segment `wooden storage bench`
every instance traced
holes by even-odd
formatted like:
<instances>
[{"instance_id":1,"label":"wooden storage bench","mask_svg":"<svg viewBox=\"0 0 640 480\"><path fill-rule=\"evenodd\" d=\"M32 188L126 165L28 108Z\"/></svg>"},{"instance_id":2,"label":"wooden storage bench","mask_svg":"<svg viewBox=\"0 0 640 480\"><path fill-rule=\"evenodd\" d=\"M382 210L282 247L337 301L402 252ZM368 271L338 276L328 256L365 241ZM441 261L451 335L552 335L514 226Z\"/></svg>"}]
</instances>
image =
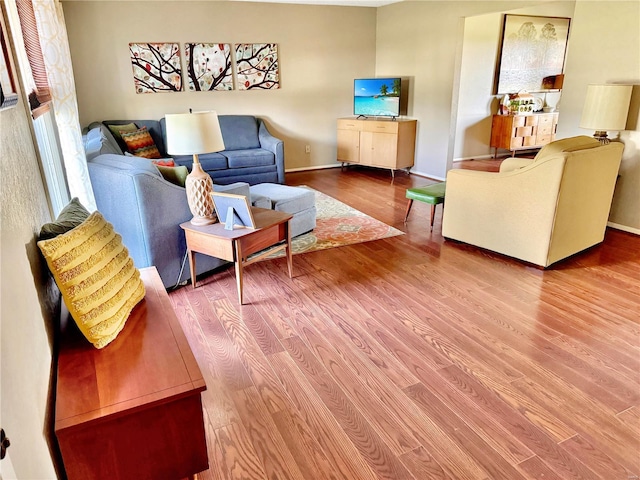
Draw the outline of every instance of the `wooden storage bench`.
<instances>
[{"instance_id":1,"label":"wooden storage bench","mask_svg":"<svg viewBox=\"0 0 640 480\"><path fill-rule=\"evenodd\" d=\"M208 468L207 450L203 420L201 393L206 387L200 370L172 307L159 275L154 267L139 270L146 289L146 298L136 306L119 336L102 350L95 349L82 335L69 315L62 323L58 364L55 417L55 432L58 439L68 479L178 479L191 476Z\"/></svg>"}]
</instances>

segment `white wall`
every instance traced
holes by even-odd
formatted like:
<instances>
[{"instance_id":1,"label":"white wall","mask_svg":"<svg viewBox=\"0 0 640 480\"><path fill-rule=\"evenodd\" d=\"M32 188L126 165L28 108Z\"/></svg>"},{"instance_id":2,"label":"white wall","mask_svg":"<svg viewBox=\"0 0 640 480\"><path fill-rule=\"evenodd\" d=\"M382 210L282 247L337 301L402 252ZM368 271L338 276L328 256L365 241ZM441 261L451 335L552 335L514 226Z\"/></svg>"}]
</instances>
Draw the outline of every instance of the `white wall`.
<instances>
[{"instance_id":1,"label":"white wall","mask_svg":"<svg viewBox=\"0 0 640 480\"><path fill-rule=\"evenodd\" d=\"M458 156L486 155L488 151L493 80L501 27L501 13L513 10L514 2L463 2L431 1L427 2L404 2L378 8L376 74L396 73L413 77L413 102L408 114L418 120L418 133L415 172L436 178L444 178L452 163L456 144L460 152ZM541 15L570 16L574 2L561 2L521 1L517 13ZM470 22L470 41L465 43L465 20L480 15L485 23ZM461 140L457 135L471 135ZM465 144L465 154L461 153Z\"/></svg>"},{"instance_id":2,"label":"white wall","mask_svg":"<svg viewBox=\"0 0 640 480\"><path fill-rule=\"evenodd\" d=\"M640 1L598 1L578 0L576 4L571 36L571 45L566 67L561 110L563 121L559 123L558 136L590 135L594 133L578 127L588 84L609 83L635 84L626 131L620 133L620 140L626 143L609 221L619 228L640 234L640 124L638 120L640 113ZM611 132L609 136L615 136L616 132Z\"/></svg>"},{"instance_id":3,"label":"white wall","mask_svg":"<svg viewBox=\"0 0 640 480\"><path fill-rule=\"evenodd\" d=\"M29 127L29 115L21 99L15 108L0 111L0 198L1 211L0 232L0 285L1 289L0 306L0 422L11 442L6 459L0 462L0 477L4 479L52 479L56 477L47 442L52 412L48 410L48 398L52 374L52 334L58 296L57 289L49 277L35 242L41 225L51 219Z\"/></svg>"},{"instance_id":4,"label":"white wall","mask_svg":"<svg viewBox=\"0 0 640 480\"><path fill-rule=\"evenodd\" d=\"M63 2L69 38L82 125L108 119L125 119L160 118L165 114L185 111L189 108L201 110L212 109L221 114L254 114L265 118L272 133L284 140L286 169L336 163L336 117L352 115L353 78L374 74L376 10L368 8L199 1L133 2ZM182 49L185 42L247 43L262 42L279 43L281 89L265 91L193 92L146 94L135 94L128 48L129 42L180 42ZM311 154L305 154L305 145L311 145Z\"/></svg>"}]
</instances>

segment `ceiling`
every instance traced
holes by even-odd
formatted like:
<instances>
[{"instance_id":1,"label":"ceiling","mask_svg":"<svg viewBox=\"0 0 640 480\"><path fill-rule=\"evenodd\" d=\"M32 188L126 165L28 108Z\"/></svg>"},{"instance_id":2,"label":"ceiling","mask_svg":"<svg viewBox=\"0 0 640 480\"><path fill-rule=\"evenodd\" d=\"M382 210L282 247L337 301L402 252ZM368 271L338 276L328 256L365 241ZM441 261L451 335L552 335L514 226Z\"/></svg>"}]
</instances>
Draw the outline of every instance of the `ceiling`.
<instances>
[{"instance_id":1,"label":"ceiling","mask_svg":"<svg viewBox=\"0 0 640 480\"><path fill-rule=\"evenodd\" d=\"M407 0L220 0L223 1L239 1L259 3L281 3L298 4L321 5L352 6L367 7L379 7ZM96 1L94 0L60 0L64 2L79 1ZM194 1L192 0L171 0L174 1ZM102 0L105 1L122 1L120 0ZM154 0L138 0L141 1L156 1ZM211 0L195 0L198 1L213 1Z\"/></svg>"},{"instance_id":2,"label":"ceiling","mask_svg":"<svg viewBox=\"0 0 640 480\"><path fill-rule=\"evenodd\" d=\"M378 7L400 2L405 0L232 0L235 1L244 1L260 3L286 3L301 4L324 5L355 6L366 7Z\"/></svg>"}]
</instances>

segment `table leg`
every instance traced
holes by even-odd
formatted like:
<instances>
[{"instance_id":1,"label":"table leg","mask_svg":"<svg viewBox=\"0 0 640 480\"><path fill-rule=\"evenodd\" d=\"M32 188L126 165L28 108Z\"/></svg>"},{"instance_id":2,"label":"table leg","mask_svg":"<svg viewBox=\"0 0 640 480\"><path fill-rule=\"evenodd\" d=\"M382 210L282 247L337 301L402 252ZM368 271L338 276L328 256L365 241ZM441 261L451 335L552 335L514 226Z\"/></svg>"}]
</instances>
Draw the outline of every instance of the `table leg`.
<instances>
[{"instance_id":1,"label":"table leg","mask_svg":"<svg viewBox=\"0 0 640 480\"><path fill-rule=\"evenodd\" d=\"M405 225L407 223L409 214L413 203L413 199L409 199L407 204L405 216L404 221Z\"/></svg>"},{"instance_id":2,"label":"table leg","mask_svg":"<svg viewBox=\"0 0 640 480\"><path fill-rule=\"evenodd\" d=\"M234 241L235 253L236 257L235 261L235 265L237 288L238 292L239 304L242 305L243 303L243 288L242 265L243 259L242 255L241 242L237 241Z\"/></svg>"},{"instance_id":3,"label":"table leg","mask_svg":"<svg viewBox=\"0 0 640 480\"><path fill-rule=\"evenodd\" d=\"M285 224L286 233L287 241L287 247L286 251L287 255L287 264L288 268L289 278L293 278L293 266L292 251L291 234L290 223L288 220Z\"/></svg>"},{"instance_id":4,"label":"table leg","mask_svg":"<svg viewBox=\"0 0 640 480\"><path fill-rule=\"evenodd\" d=\"M190 269L191 279L193 288L196 288L196 267L195 256L191 250L188 250L189 263Z\"/></svg>"},{"instance_id":5,"label":"table leg","mask_svg":"<svg viewBox=\"0 0 640 480\"><path fill-rule=\"evenodd\" d=\"M431 207L430 224L430 228L432 232L433 229L435 214L436 204L432 204Z\"/></svg>"}]
</instances>

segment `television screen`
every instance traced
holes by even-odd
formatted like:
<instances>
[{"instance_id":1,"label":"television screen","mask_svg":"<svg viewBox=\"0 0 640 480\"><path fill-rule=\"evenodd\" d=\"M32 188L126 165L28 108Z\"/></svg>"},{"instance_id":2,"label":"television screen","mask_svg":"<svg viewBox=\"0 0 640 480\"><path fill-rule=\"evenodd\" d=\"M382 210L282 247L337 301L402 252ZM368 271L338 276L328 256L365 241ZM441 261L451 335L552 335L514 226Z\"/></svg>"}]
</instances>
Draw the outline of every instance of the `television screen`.
<instances>
[{"instance_id":1,"label":"television screen","mask_svg":"<svg viewBox=\"0 0 640 480\"><path fill-rule=\"evenodd\" d=\"M354 115L363 116L387 116L396 117L400 115L401 85L401 78L371 78L367 79L354 79Z\"/></svg>"}]
</instances>

